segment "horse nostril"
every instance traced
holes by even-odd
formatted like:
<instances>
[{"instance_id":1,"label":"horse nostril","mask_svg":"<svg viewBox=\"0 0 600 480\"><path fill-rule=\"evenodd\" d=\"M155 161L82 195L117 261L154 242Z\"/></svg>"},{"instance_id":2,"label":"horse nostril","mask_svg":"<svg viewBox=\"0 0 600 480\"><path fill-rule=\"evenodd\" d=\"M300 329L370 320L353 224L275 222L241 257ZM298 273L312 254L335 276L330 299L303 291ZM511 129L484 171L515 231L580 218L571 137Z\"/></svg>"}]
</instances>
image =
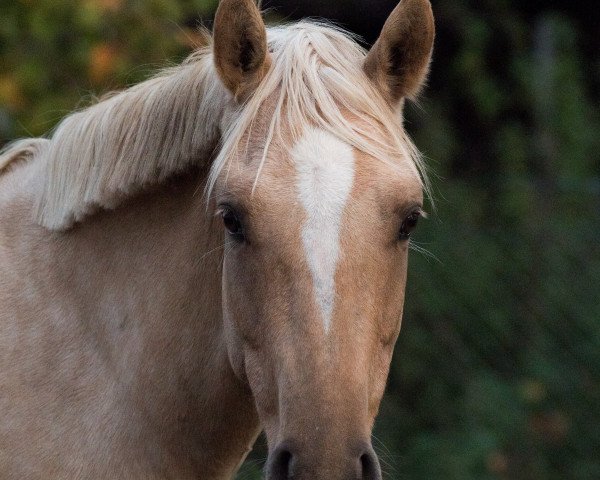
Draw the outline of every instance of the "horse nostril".
<instances>
[{"instance_id":1,"label":"horse nostril","mask_svg":"<svg viewBox=\"0 0 600 480\"><path fill-rule=\"evenodd\" d=\"M361 480L381 480L382 476L380 467L379 462L376 455L371 448L360 456L360 461L362 472Z\"/></svg>"},{"instance_id":2,"label":"horse nostril","mask_svg":"<svg viewBox=\"0 0 600 480\"><path fill-rule=\"evenodd\" d=\"M292 453L284 447L278 447L273 454L271 459L269 462L267 470L269 480L287 480L291 477Z\"/></svg>"}]
</instances>

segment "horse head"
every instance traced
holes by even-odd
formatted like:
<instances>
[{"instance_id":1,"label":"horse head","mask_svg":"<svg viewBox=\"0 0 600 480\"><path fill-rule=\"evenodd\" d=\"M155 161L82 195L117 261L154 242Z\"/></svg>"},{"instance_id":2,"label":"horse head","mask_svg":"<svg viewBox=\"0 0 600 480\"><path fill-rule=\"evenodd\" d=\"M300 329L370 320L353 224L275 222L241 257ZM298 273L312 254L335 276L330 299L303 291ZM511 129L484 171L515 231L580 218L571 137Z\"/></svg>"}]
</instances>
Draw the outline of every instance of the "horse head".
<instances>
[{"instance_id":1,"label":"horse head","mask_svg":"<svg viewBox=\"0 0 600 480\"><path fill-rule=\"evenodd\" d=\"M233 96L231 112L223 118L223 147L214 162L208 184L209 206L222 220L226 245L222 282L223 311L229 360L237 376L249 385L269 446L267 479L381 479L381 470L369 438L385 386L395 341L399 333L403 308L410 235L422 214L424 183L419 156L402 128L401 111L405 99L415 97L427 77L435 28L429 0L405 0L393 11L373 48L367 54L352 39L333 28L304 22L285 28L267 30L253 0L222 0L214 25L214 62L220 79Z\"/></svg>"}]
</instances>

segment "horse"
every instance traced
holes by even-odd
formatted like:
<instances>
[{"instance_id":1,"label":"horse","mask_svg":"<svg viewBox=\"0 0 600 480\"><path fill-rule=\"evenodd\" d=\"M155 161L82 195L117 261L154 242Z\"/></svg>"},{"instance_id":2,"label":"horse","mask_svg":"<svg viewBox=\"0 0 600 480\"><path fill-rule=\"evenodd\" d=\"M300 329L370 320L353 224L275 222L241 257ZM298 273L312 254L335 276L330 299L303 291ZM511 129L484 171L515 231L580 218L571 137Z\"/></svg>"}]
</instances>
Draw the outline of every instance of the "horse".
<instances>
[{"instance_id":1,"label":"horse","mask_svg":"<svg viewBox=\"0 0 600 480\"><path fill-rule=\"evenodd\" d=\"M254 0L220 0L211 38L179 65L67 116L48 137L22 140L6 148L0 157L0 479L231 479L263 430L269 446L264 475L269 480L379 480L383 475L371 442L373 424L384 392L393 349L400 330L411 233L422 215L428 186L421 157L403 128L402 111L406 100L415 99L426 80L433 48L434 22L429 0L404 0L393 10L374 46L367 52L352 35L324 22L306 21L268 29Z\"/></svg>"}]
</instances>

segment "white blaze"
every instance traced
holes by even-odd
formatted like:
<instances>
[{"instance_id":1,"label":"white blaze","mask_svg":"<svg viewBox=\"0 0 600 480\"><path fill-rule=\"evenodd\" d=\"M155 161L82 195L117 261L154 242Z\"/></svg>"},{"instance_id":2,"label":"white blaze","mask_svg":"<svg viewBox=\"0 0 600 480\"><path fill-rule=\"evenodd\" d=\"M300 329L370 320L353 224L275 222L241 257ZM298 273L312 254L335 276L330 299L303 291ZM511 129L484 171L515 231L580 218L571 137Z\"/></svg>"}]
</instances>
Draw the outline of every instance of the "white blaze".
<instances>
[{"instance_id":1,"label":"white blaze","mask_svg":"<svg viewBox=\"0 0 600 480\"><path fill-rule=\"evenodd\" d=\"M325 331L329 331L335 300L335 276L337 264L340 254L340 230L344 209L353 185L354 175L354 156L352 147L322 129L308 128L291 153L296 166L298 197L306 212L306 220L302 230L302 240L308 264L312 274L316 302L322 313Z\"/></svg>"}]
</instances>

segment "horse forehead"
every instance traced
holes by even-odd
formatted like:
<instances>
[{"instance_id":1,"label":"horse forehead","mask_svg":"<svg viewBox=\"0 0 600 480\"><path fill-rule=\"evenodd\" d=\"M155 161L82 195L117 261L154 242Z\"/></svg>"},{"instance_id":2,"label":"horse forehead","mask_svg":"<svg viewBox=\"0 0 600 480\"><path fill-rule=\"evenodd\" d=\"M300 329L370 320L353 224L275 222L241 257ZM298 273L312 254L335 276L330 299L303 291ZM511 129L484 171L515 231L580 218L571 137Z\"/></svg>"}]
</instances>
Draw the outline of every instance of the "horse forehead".
<instances>
[{"instance_id":1,"label":"horse forehead","mask_svg":"<svg viewBox=\"0 0 600 480\"><path fill-rule=\"evenodd\" d=\"M316 128L306 129L303 135L293 147L291 154L295 170L300 199L307 209L316 208L315 202L326 202L331 203L338 207L342 207L350 193L353 184L356 165L354 152L351 146L324 130Z\"/></svg>"},{"instance_id":2,"label":"horse forehead","mask_svg":"<svg viewBox=\"0 0 600 480\"><path fill-rule=\"evenodd\" d=\"M293 169L286 172L286 176L290 174L294 177L296 185L305 201L318 202L332 202L337 205L343 199L347 202L361 202L361 199L385 203L397 203L408 199L418 201L422 196L422 183L416 166L400 152L393 158L376 158L352 146L324 129L312 127L304 130L303 134L296 142L290 151ZM369 191L369 195L362 194Z\"/></svg>"},{"instance_id":3,"label":"horse forehead","mask_svg":"<svg viewBox=\"0 0 600 480\"><path fill-rule=\"evenodd\" d=\"M259 215L270 211L277 212L282 208L291 216L306 214L302 201L314 206L319 204L336 206L330 213L344 213L341 204L351 203L365 209L373 208L387 204L394 205L409 198L418 200L422 195L422 184L417 170L408 157L400 152L390 158L376 158L358 149L326 129L318 127L306 127L299 138L293 140L285 135L283 141L273 141L268 148L268 153L265 158L264 144L249 137L246 142L246 155L237 158L230 168L226 168L219 183L223 190L242 200L250 210ZM320 209L323 213L328 209Z\"/></svg>"}]
</instances>

